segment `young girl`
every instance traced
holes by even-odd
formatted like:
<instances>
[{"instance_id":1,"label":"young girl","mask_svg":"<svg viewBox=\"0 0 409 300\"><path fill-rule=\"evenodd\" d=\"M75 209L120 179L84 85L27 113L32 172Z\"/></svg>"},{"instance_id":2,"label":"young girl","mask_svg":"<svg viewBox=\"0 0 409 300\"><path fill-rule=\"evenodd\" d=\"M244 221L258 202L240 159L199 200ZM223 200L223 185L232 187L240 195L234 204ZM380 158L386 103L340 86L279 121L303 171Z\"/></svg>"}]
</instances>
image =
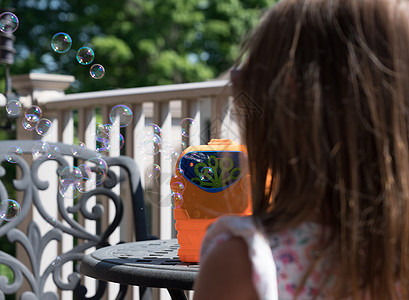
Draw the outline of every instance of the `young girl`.
<instances>
[{"instance_id":1,"label":"young girl","mask_svg":"<svg viewBox=\"0 0 409 300\"><path fill-rule=\"evenodd\" d=\"M282 0L269 11L244 50L243 60L232 81L234 94L245 93L240 107L257 105L263 109L262 117L242 116L240 121L245 125L243 135L247 147L252 183L253 217L222 217L210 227L202 245L200 273L195 285L195 300L210 299L409 299L409 49L409 4L403 0Z\"/></svg>"}]
</instances>

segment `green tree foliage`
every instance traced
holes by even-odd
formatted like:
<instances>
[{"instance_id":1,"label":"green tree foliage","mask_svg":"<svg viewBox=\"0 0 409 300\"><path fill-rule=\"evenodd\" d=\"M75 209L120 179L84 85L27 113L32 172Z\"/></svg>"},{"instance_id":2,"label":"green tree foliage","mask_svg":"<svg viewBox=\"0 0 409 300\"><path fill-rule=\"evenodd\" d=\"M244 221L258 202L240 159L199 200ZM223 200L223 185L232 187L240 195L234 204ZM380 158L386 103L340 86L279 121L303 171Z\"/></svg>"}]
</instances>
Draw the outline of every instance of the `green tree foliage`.
<instances>
[{"instance_id":1,"label":"green tree foliage","mask_svg":"<svg viewBox=\"0 0 409 300\"><path fill-rule=\"evenodd\" d=\"M272 4L274 0L117 0L28 0L0 1L1 7L12 7L21 24L16 32L16 62L11 68L13 74L27 73L33 71L73 75L78 79L71 92L120 88L200 81L214 78L229 68L238 54L240 41L258 22L263 11ZM95 52L95 63L101 63L107 71L103 79L96 80L89 77L89 67L78 64L75 58L77 49L83 46L91 46ZM52 36L58 32L66 32L72 37L73 43L71 50L65 54L54 53L50 45Z\"/></svg>"}]
</instances>

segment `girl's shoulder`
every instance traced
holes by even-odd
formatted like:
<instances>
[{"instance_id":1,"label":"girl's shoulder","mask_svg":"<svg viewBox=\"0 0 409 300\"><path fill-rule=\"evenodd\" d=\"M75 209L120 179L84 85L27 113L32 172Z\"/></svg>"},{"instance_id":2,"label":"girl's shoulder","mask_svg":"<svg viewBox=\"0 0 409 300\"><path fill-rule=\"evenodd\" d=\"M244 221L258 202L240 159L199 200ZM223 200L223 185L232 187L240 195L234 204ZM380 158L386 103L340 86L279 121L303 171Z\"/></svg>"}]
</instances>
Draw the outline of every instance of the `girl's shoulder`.
<instances>
[{"instance_id":1,"label":"girl's shoulder","mask_svg":"<svg viewBox=\"0 0 409 300\"><path fill-rule=\"evenodd\" d=\"M322 236L323 227L320 224L312 222L306 222L295 228L284 230L285 231L269 234L263 234L255 224L251 217L233 216L225 216L218 219L210 225L203 240L201 252L201 257L206 256L208 250L210 252L212 247L232 237L239 237L244 240L251 250L258 243L267 243L270 251L274 252L283 248L289 249L290 248L303 250L307 246L316 245Z\"/></svg>"},{"instance_id":2,"label":"girl's shoulder","mask_svg":"<svg viewBox=\"0 0 409 300\"><path fill-rule=\"evenodd\" d=\"M261 233L260 233L250 217L225 216L218 219L209 227L203 240L200 255L200 261L204 261L209 254L220 244L233 237L239 237L243 239L246 244L250 262L252 266L252 282L260 299L270 300L274 299L278 299L277 290L277 284L276 268L269 243Z\"/></svg>"},{"instance_id":3,"label":"girl's shoulder","mask_svg":"<svg viewBox=\"0 0 409 300\"><path fill-rule=\"evenodd\" d=\"M322 226L316 223L308 222L304 223L297 227L276 233L266 234L261 233L251 217L226 216L220 218L211 225L208 230L202 244L201 255L201 262L219 244L233 237L239 237L244 240L248 248L249 259L253 267L253 283L259 295L260 299L292 299L296 292L296 288L300 282L305 271L311 266L316 248L322 232ZM317 292L327 273L325 267L330 264L322 262L315 269L307 280L303 289L299 295L300 299L308 299L317 296Z\"/></svg>"}]
</instances>

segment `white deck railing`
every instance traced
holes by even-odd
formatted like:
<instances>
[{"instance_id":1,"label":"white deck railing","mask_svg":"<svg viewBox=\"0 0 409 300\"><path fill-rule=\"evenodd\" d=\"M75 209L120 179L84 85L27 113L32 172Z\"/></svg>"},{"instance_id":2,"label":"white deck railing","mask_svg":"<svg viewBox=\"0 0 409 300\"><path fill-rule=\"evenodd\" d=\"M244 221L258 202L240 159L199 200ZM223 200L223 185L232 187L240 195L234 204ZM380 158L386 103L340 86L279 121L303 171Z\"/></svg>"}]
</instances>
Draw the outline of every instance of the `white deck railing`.
<instances>
[{"instance_id":1,"label":"white deck railing","mask_svg":"<svg viewBox=\"0 0 409 300\"><path fill-rule=\"evenodd\" d=\"M161 169L160 183L152 185L142 176L143 184L146 190L146 203L151 234L163 239L175 238L173 215L169 201L164 200L170 193L169 181L173 172L176 155L171 159L162 153L145 157L141 154L138 143L138 136L146 124L155 123L162 128L161 140L164 147L172 147L179 155L182 149L182 142L191 145L205 144L210 138L229 138L238 142L238 134L237 127L229 112L229 105L231 104L230 89L226 80L218 80L195 83L178 84L152 87L144 87L82 93L65 95L64 91L75 79L71 76L40 74L17 75L12 78L13 87L20 96L23 106L38 105L43 111L43 117L50 119L53 125L47 137L41 137L35 132L30 132L21 127L21 120L17 121L17 139L43 139L71 144L75 141L83 141L88 148L95 149L95 138L97 119L104 124L109 123L109 114L113 106L120 104L128 106L133 111L133 122L122 130L125 142L123 151L116 148L110 151L109 155L117 155L121 153L134 158L143 174L148 167L154 163L159 164ZM111 244L123 240L130 241L134 236L130 225L132 221L131 209L128 209L121 227L111 238ZM186 118L194 119L195 124L189 137L181 135L180 121ZM119 143L118 138L113 138L110 142L114 145ZM166 292L161 291L162 299L167 299ZM111 295L115 295L115 288L111 287ZM89 227L88 230L95 232L95 228ZM135 300L138 293L134 293Z\"/></svg>"}]
</instances>

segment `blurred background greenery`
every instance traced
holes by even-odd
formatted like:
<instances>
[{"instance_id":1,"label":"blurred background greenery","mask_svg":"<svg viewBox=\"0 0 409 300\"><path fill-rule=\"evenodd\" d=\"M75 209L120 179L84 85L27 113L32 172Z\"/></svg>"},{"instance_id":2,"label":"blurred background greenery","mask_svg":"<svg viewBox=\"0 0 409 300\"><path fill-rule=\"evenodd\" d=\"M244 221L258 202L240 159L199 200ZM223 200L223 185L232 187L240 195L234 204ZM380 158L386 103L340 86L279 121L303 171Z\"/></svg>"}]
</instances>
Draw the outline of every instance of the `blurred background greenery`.
<instances>
[{"instance_id":1,"label":"blurred background greenery","mask_svg":"<svg viewBox=\"0 0 409 300\"><path fill-rule=\"evenodd\" d=\"M11 10L19 17L20 25L15 33L16 39L15 47L17 51L14 64L11 69L12 74L35 72L65 74L74 75L77 80L69 92L88 91L200 81L216 78L230 67L238 55L241 40L259 21L262 12L273 4L274 0L116 0L24 0L16 1L0 0L0 7ZM94 63L102 64L106 70L106 75L101 80L89 80L89 67L78 64L75 58L77 50L83 46L88 46L94 49L95 55ZM54 53L50 45L52 36L59 32L65 32L71 36L73 43L71 50L65 54Z\"/></svg>"}]
</instances>

